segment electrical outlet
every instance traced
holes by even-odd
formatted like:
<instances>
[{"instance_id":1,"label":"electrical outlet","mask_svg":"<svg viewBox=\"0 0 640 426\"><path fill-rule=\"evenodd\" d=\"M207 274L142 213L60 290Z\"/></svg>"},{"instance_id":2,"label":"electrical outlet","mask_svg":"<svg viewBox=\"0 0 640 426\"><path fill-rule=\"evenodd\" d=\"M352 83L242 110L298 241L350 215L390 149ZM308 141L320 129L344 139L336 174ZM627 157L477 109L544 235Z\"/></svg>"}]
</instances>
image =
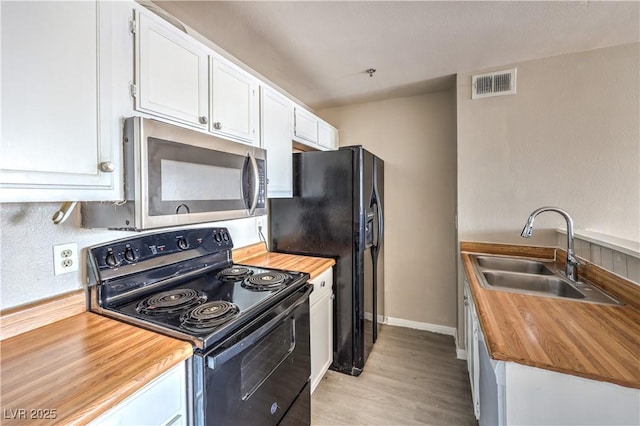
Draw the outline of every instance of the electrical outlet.
<instances>
[{"instance_id":1,"label":"electrical outlet","mask_svg":"<svg viewBox=\"0 0 640 426\"><path fill-rule=\"evenodd\" d=\"M78 250L77 243L67 243L69 244L54 245L53 248L54 270L54 275L58 275L72 272L78 270Z\"/></svg>"},{"instance_id":2,"label":"electrical outlet","mask_svg":"<svg viewBox=\"0 0 640 426\"><path fill-rule=\"evenodd\" d=\"M262 231L263 233L263 218L259 217L257 218L256 219L256 232L257 232L259 236Z\"/></svg>"}]
</instances>

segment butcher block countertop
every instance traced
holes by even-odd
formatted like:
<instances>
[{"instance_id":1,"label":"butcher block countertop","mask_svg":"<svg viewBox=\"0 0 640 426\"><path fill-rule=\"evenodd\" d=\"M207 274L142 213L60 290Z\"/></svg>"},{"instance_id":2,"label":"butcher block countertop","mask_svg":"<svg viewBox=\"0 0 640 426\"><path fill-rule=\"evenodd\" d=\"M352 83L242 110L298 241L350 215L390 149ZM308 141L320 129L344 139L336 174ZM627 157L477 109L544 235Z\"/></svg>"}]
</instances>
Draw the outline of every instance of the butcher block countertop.
<instances>
[{"instance_id":1,"label":"butcher block countertop","mask_svg":"<svg viewBox=\"0 0 640 426\"><path fill-rule=\"evenodd\" d=\"M258 243L246 247L234 250L232 255L234 263L260 267L279 269L309 273L312 280L327 269L335 265L335 260L331 258L327 258L304 256L272 252L268 252L263 243Z\"/></svg>"},{"instance_id":2,"label":"butcher block countertop","mask_svg":"<svg viewBox=\"0 0 640 426\"><path fill-rule=\"evenodd\" d=\"M1 343L1 371L0 400L3 413L1 423L5 425L16 424L86 424L123 400L163 373L192 355L192 345L92 313L83 312L5 339Z\"/></svg>"},{"instance_id":3,"label":"butcher block countertop","mask_svg":"<svg viewBox=\"0 0 640 426\"><path fill-rule=\"evenodd\" d=\"M633 388L640 389L640 287L590 263L578 267L579 278L598 286L622 302L624 306L603 305L491 290L481 287L472 264L470 254L491 254L521 256L555 260L558 265L563 266L567 254L560 249L481 243L461 242L461 256L490 356L496 360L512 362Z\"/></svg>"}]
</instances>

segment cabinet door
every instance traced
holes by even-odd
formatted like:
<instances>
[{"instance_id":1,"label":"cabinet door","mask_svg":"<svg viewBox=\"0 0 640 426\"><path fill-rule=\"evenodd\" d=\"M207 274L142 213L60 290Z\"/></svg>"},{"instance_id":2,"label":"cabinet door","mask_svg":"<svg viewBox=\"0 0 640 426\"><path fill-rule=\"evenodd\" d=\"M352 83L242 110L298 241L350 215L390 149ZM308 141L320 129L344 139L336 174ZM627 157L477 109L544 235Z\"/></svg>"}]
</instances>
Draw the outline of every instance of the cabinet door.
<instances>
[{"instance_id":1,"label":"cabinet door","mask_svg":"<svg viewBox=\"0 0 640 426\"><path fill-rule=\"evenodd\" d=\"M332 292L327 292L311 307L310 312L311 323L310 332L311 364L311 392L313 392L328 369L332 361L333 323L333 313Z\"/></svg>"},{"instance_id":2,"label":"cabinet door","mask_svg":"<svg viewBox=\"0 0 640 426\"><path fill-rule=\"evenodd\" d=\"M472 397L474 412L476 419L479 419L480 413L480 389L479 382L480 370L479 347L478 340L480 331L478 321L473 302L473 299L468 284L465 284L464 295L464 302L465 308L464 312L465 322L465 338L468 368Z\"/></svg>"},{"instance_id":3,"label":"cabinet door","mask_svg":"<svg viewBox=\"0 0 640 426\"><path fill-rule=\"evenodd\" d=\"M174 426L187 425L186 390L185 361L181 363L163 374L90 423L90 426L107 425L111 426L120 425L170 425Z\"/></svg>"},{"instance_id":4,"label":"cabinet door","mask_svg":"<svg viewBox=\"0 0 640 426\"><path fill-rule=\"evenodd\" d=\"M109 116L111 112L111 96L110 65L113 61L109 34L112 5L94 2L0 2L2 51L1 56L2 90L0 160L0 202L91 200L112 200L120 197L115 177L120 171L118 134Z\"/></svg>"},{"instance_id":5,"label":"cabinet door","mask_svg":"<svg viewBox=\"0 0 640 426\"><path fill-rule=\"evenodd\" d=\"M300 139L304 142L310 142L317 145L318 139L318 118L309 112L299 107L295 107L295 121L294 134L296 138Z\"/></svg>"},{"instance_id":6,"label":"cabinet door","mask_svg":"<svg viewBox=\"0 0 640 426\"><path fill-rule=\"evenodd\" d=\"M329 268L309 282L314 285L314 290L310 297L310 336L311 358L311 392L313 392L328 369L332 362L333 358L333 268Z\"/></svg>"},{"instance_id":7,"label":"cabinet door","mask_svg":"<svg viewBox=\"0 0 640 426\"><path fill-rule=\"evenodd\" d=\"M215 57L210 57L211 67L210 79L211 93L210 99L211 107L211 118L210 131L256 145L260 142L257 133L258 104L257 89L257 81L252 76L225 60Z\"/></svg>"},{"instance_id":8,"label":"cabinet door","mask_svg":"<svg viewBox=\"0 0 640 426\"><path fill-rule=\"evenodd\" d=\"M136 106L138 110L206 129L208 120L208 85L207 54L203 46L198 44L188 36L159 18L137 11L138 28L136 34L137 85L135 94Z\"/></svg>"},{"instance_id":9,"label":"cabinet door","mask_svg":"<svg viewBox=\"0 0 640 426\"><path fill-rule=\"evenodd\" d=\"M267 150L267 180L268 198L292 197L292 153L293 119L293 103L273 90L262 85L261 90L261 128L262 148Z\"/></svg>"},{"instance_id":10,"label":"cabinet door","mask_svg":"<svg viewBox=\"0 0 640 426\"><path fill-rule=\"evenodd\" d=\"M321 146L330 150L334 150L338 149L338 131L334 127L323 121L318 121L318 144Z\"/></svg>"}]
</instances>

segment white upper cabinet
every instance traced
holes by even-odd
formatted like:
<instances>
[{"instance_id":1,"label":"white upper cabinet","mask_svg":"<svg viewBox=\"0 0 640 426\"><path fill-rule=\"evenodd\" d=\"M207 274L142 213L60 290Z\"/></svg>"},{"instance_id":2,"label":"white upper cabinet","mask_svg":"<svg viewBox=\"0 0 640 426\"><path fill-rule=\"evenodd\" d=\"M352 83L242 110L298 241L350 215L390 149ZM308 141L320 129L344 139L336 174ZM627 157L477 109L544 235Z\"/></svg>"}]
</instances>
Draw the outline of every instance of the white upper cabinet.
<instances>
[{"instance_id":1,"label":"white upper cabinet","mask_svg":"<svg viewBox=\"0 0 640 426\"><path fill-rule=\"evenodd\" d=\"M2 89L0 159L0 202L111 200L120 199L122 189L118 177L121 171L118 124L113 115L112 92L112 79L114 56L111 33L113 12L119 5L94 2L44 2L0 2L2 51L1 56L1 85Z\"/></svg>"},{"instance_id":2,"label":"white upper cabinet","mask_svg":"<svg viewBox=\"0 0 640 426\"><path fill-rule=\"evenodd\" d=\"M268 87L261 86L261 132L262 148L267 150L267 180L268 198L292 197L292 147L293 125L293 102Z\"/></svg>"},{"instance_id":3,"label":"white upper cabinet","mask_svg":"<svg viewBox=\"0 0 640 426\"><path fill-rule=\"evenodd\" d=\"M295 109L294 140L299 143L317 150L333 150L338 149L338 130L312 113L296 105Z\"/></svg>"},{"instance_id":4,"label":"white upper cabinet","mask_svg":"<svg viewBox=\"0 0 640 426\"><path fill-rule=\"evenodd\" d=\"M136 36L136 84L133 90L137 110L206 129L208 122L208 54L205 48L186 34L156 16L137 11L135 30Z\"/></svg>"},{"instance_id":5,"label":"white upper cabinet","mask_svg":"<svg viewBox=\"0 0 640 426\"><path fill-rule=\"evenodd\" d=\"M221 58L210 56L210 110L211 120L209 128L211 132L231 137L255 145L259 145L258 124L258 84L256 79L246 72Z\"/></svg>"},{"instance_id":6,"label":"white upper cabinet","mask_svg":"<svg viewBox=\"0 0 640 426\"><path fill-rule=\"evenodd\" d=\"M318 144L322 147L326 148L330 150L334 150L338 149L339 142L338 141L338 132L336 128L325 122L319 119L318 124Z\"/></svg>"},{"instance_id":7,"label":"white upper cabinet","mask_svg":"<svg viewBox=\"0 0 640 426\"><path fill-rule=\"evenodd\" d=\"M318 117L307 111L297 106L295 108L295 114L294 135L296 139L304 143L318 144Z\"/></svg>"}]
</instances>

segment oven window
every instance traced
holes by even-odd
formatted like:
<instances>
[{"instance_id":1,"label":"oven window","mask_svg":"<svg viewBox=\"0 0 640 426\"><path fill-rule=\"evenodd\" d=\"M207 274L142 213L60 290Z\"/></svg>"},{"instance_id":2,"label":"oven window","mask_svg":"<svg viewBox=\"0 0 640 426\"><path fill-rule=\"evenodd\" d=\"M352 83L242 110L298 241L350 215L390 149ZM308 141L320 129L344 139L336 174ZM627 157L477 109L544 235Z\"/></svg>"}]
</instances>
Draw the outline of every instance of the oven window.
<instances>
[{"instance_id":1,"label":"oven window","mask_svg":"<svg viewBox=\"0 0 640 426\"><path fill-rule=\"evenodd\" d=\"M242 399L248 399L255 391L287 357L295 347L293 327L293 320L289 319L282 323L259 343L256 345L244 355L241 365L241 391Z\"/></svg>"},{"instance_id":2,"label":"oven window","mask_svg":"<svg viewBox=\"0 0 640 426\"><path fill-rule=\"evenodd\" d=\"M242 198L242 190L241 186L242 170L235 168L192 163L161 159L161 196L163 201L202 200L237 200ZM236 185L213 185L212 182L232 182Z\"/></svg>"}]
</instances>

